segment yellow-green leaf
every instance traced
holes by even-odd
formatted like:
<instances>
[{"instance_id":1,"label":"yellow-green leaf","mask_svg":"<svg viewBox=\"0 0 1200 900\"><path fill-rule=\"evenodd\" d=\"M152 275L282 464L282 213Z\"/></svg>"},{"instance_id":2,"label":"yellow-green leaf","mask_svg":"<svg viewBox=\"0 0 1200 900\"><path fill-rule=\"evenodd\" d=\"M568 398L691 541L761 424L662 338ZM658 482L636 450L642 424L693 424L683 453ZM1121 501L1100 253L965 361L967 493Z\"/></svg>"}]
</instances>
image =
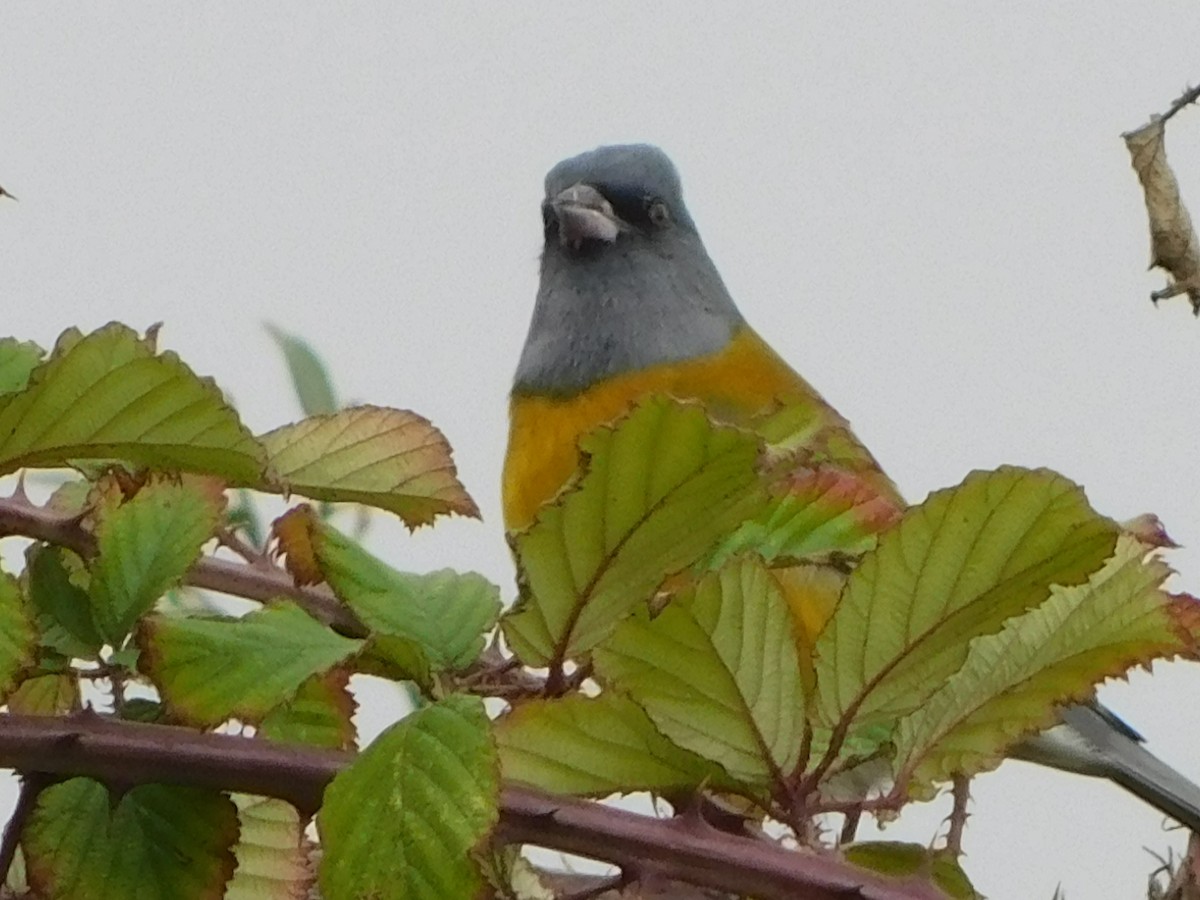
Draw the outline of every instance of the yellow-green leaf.
<instances>
[{"instance_id":1,"label":"yellow-green leaf","mask_svg":"<svg viewBox=\"0 0 1200 900\"><path fill-rule=\"evenodd\" d=\"M644 612L628 618L594 654L597 670L606 684L629 694L647 713L659 730L676 744L722 766L734 778L754 786L778 784L796 767L804 731L804 701L800 670L788 606L775 581L760 560L735 559L674 599L653 620Z\"/></svg>"},{"instance_id":2,"label":"yellow-green leaf","mask_svg":"<svg viewBox=\"0 0 1200 900\"><path fill-rule=\"evenodd\" d=\"M272 468L289 491L323 501L362 503L396 513L410 528L432 522L436 516L451 513L478 517L477 507L458 480L449 444L441 432L424 418L408 411L372 406L359 406L324 415L316 415L265 434L260 439L269 453Z\"/></svg>"},{"instance_id":3,"label":"yellow-green leaf","mask_svg":"<svg viewBox=\"0 0 1200 900\"><path fill-rule=\"evenodd\" d=\"M597 797L619 792L646 791L662 792L734 785L718 766L672 743L656 728L643 709L626 696L609 691L595 698L573 695L554 700L535 700L522 703L495 723L494 731L504 779L529 784L552 792Z\"/></svg>"},{"instance_id":4,"label":"yellow-green leaf","mask_svg":"<svg viewBox=\"0 0 1200 900\"><path fill-rule=\"evenodd\" d=\"M1008 622L1000 632L973 641L963 667L942 684L923 706L902 721L896 731L896 771L911 775L916 791L957 773L969 775L999 764L1006 749L1022 734L1048 726L1056 720L1055 704L1086 696L1100 679L1124 673L1130 666L1177 653L1185 647L1170 612L1172 599L1159 588L1170 571L1159 559L1145 560L1146 548L1131 537L1122 537L1112 558L1083 585L1054 588L1046 603Z\"/></svg>"},{"instance_id":5,"label":"yellow-green leaf","mask_svg":"<svg viewBox=\"0 0 1200 900\"><path fill-rule=\"evenodd\" d=\"M849 862L870 870L899 878L924 877L934 884L951 900L976 900L981 896L975 890L953 854L945 850L935 850L920 844L881 841L858 843L844 848L841 852Z\"/></svg>"},{"instance_id":6,"label":"yellow-green leaf","mask_svg":"<svg viewBox=\"0 0 1200 900\"><path fill-rule=\"evenodd\" d=\"M711 552L718 541L765 507L768 495L755 467L761 448L759 439L743 430L715 425L700 407L657 396L641 404L623 420L585 435L580 444L585 459L576 486L540 512L531 527L510 538L518 563L521 598L502 626L511 648L527 665L542 666L586 653L607 636L619 619L647 600L667 577L688 568Z\"/></svg>"},{"instance_id":7,"label":"yellow-green leaf","mask_svg":"<svg viewBox=\"0 0 1200 900\"><path fill-rule=\"evenodd\" d=\"M0 475L25 467L60 467L75 459L122 459L140 465L213 474L233 482L255 484L262 482L266 455L210 380L198 377L172 352L157 354L153 345L125 326L112 323L84 337L74 330L64 333L48 360L33 370L24 389L0 396Z\"/></svg>"},{"instance_id":8,"label":"yellow-green leaf","mask_svg":"<svg viewBox=\"0 0 1200 900\"><path fill-rule=\"evenodd\" d=\"M824 726L851 726L850 731L884 727L921 706L964 662L971 639L998 631L1006 620L1046 601L1053 584L1076 585L1101 566L1114 547L1119 527L1092 511L1079 487L1052 472L1005 467L993 472L973 472L960 486L931 494L924 503L908 512L898 526L882 534L878 545L852 573L836 609L815 648L819 715Z\"/></svg>"},{"instance_id":9,"label":"yellow-green leaf","mask_svg":"<svg viewBox=\"0 0 1200 900\"><path fill-rule=\"evenodd\" d=\"M31 342L21 342L12 337L0 338L0 394L10 393L23 389L28 382L29 376L41 360L45 352L39 346Z\"/></svg>"},{"instance_id":10,"label":"yellow-green leaf","mask_svg":"<svg viewBox=\"0 0 1200 900\"><path fill-rule=\"evenodd\" d=\"M37 640L36 632L17 580L8 574L0 572L0 702L16 686L19 674L34 662Z\"/></svg>"},{"instance_id":11,"label":"yellow-green leaf","mask_svg":"<svg viewBox=\"0 0 1200 900\"><path fill-rule=\"evenodd\" d=\"M307 861L304 833L305 823L293 807L281 800L233 794L232 800L237 805L240 830L238 843L233 847L238 866L224 894L224 900L302 900L307 897L312 880Z\"/></svg>"},{"instance_id":12,"label":"yellow-green leaf","mask_svg":"<svg viewBox=\"0 0 1200 900\"><path fill-rule=\"evenodd\" d=\"M34 676L23 681L7 698L8 711L15 714L40 715L59 715L77 710L81 708L78 676L68 673L53 673Z\"/></svg>"}]
</instances>

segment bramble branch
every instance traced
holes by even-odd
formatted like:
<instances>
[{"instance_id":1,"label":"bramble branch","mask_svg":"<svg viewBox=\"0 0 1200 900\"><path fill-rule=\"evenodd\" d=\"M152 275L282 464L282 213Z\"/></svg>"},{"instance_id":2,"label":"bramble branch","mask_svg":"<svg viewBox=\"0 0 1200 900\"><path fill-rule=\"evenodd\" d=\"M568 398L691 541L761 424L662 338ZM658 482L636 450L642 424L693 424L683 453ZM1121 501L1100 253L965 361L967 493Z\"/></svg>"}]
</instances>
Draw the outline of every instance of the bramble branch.
<instances>
[{"instance_id":1,"label":"bramble branch","mask_svg":"<svg viewBox=\"0 0 1200 900\"><path fill-rule=\"evenodd\" d=\"M693 818L657 819L583 800L555 796L526 788L508 785L501 793L498 838L507 843L531 844L610 862L634 871L650 871L661 877L742 895L821 900L944 900L929 882L915 878L891 878L855 868L831 855L787 849L768 840L737 837L714 829ZM90 711L66 717L4 716L0 728L0 767L30 773L60 776L85 776L126 784L152 782L197 786L281 798L308 815L319 807L326 784L353 759L352 754L230 735L200 733L179 727L118 722Z\"/></svg>"}]
</instances>

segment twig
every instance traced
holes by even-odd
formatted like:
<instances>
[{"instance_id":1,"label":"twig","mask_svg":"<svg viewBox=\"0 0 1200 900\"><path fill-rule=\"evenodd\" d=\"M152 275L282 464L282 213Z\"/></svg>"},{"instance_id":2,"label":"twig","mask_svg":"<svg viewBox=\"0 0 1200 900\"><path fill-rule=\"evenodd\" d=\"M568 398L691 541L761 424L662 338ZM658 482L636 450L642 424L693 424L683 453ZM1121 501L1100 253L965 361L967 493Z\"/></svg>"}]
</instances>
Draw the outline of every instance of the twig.
<instances>
[{"instance_id":1,"label":"twig","mask_svg":"<svg viewBox=\"0 0 1200 900\"><path fill-rule=\"evenodd\" d=\"M1163 124L1185 107L1194 103L1200 98L1200 84L1197 87L1189 88L1178 98L1173 102L1166 112L1160 116L1160 120Z\"/></svg>"},{"instance_id":2,"label":"twig","mask_svg":"<svg viewBox=\"0 0 1200 900\"><path fill-rule=\"evenodd\" d=\"M367 627L327 589L322 587L298 587L286 571L274 565L247 564L203 556L185 576L185 581L191 585L262 602L282 597L292 599L314 616L347 637L362 638L368 635ZM86 558L95 554L95 538L81 526L77 516L34 505L17 496L0 499L0 536L20 535L66 547Z\"/></svg>"},{"instance_id":3,"label":"twig","mask_svg":"<svg viewBox=\"0 0 1200 900\"><path fill-rule=\"evenodd\" d=\"M944 896L923 878L890 878L853 867L831 855L789 850L775 843L702 830L582 800L556 796L523 787L507 786L501 791L498 836L502 841L540 846L636 868L639 861L650 860L654 871L664 877L737 894L773 898L804 897L813 900L943 900ZM126 784L173 783L276 797L290 802L307 816L319 807L326 784L354 758L353 754L228 735L201 733L179 727L112 721L91 712L62 717L4 715L0 729L0 767L57 775L79 775Z\"/></svg>"},{"instance_id":4,"label":"twig","mask_svg":"<svg viewBox=\"0 0 1200 900\"><path fill-rule=\"evenodd\" d=\"M231 550L247 562L253 565L269 565L268 557L261 551L247 543L231 529L224 527L216 529L215 535L219 543Z\"/></svg>"},{"instance_id":5,"label":"twig","mask_svg":"<svg viewBox=\"0 0 1200 900\"><path fill-rule=\"evenodd\" d=\"M967 808L970 797L969 792L970 779L960 774L955 774L952 779L952 786L953 806L947 820L949 824L947 836L947 847L956 857L962 854L962 839L965 825L969 815Z\"/></svg>"},{"instance_id":6,"label":"twig","mask_svg":"<svg viewBox=\"0 0 1200 900\"><path fill-rule=\"evenodd\" d=\"M20 840L21 833L41 791L54 780L41 773L26 774L23 780L14 812L4 828L3 836L0 840L0 885L6 880L11 869Z\"/></svg>"}]
</instances>

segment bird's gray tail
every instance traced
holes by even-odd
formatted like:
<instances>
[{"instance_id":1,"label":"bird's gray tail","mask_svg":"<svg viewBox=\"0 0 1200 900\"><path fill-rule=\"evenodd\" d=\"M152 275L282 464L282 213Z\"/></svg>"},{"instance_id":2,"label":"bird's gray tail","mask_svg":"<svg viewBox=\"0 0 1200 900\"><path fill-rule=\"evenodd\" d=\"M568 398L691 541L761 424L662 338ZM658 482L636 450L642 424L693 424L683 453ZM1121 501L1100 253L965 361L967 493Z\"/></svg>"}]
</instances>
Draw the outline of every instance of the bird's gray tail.
<instances>
[{"instance_id":1,"label":"bird's gray tail","mask_svg":"<svg viewBox=\"0 0 1200 900\"><path fill-rule=\"evenodd\" d=\"M1023 741L1011 754L1015 757L1086 775L1109 778L1173 819L1200 834L1200 787L1147 751L1142 745L1142 737L1112 713L1098 704L1079 704L1064 710L1061 724Z\"/></svg>"}]
</instances>

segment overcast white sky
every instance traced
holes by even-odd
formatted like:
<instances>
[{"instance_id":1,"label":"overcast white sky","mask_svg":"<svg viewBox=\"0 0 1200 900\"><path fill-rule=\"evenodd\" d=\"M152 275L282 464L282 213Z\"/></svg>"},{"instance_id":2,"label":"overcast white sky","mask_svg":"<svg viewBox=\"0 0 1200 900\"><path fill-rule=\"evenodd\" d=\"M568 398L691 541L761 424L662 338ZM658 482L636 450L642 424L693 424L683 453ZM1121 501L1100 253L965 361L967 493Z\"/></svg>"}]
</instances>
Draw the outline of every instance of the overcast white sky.
<instances>
[{"instance_id":1,"label":"overcast white sky","mask_svg":"<svg viewBox=\"0 0 1200 900\"><path fill-rule=\"evenodd\" d=\"M1120 519L1152 509L1187 548L1171 555L1180 588L1200 592L1200 468L1196 464L1200 326L1180 300L1155 311L1146 297L1163 279L1146 271L1148 239L1141 197L1120 137L1200 77L1200 20L1194 0L1172 3L801 3L703 13L694 4L478 5L231 3L106 6L7 2L0 12L0 183L21 200L0 206L0 332L49 344L65 326L165 321L161 341L234 394L251 428L263 431L297 415L286 375L262 321L308 336L329 362L343 397L418 409L446 430L485 522L454 522L411 538L390 522L376 525L373 545L400 568L478 567L513 592L499 513L498 479L506 426L505 397L536 291L542 174L560 158L608 141L659 142L680 166L691 211L744 314L849 417L910 499L960 480L970 469L1008 463L1050 466L1083 483L1097 508ZM1140 801L1107 784L1012 763L977 781L965 865L980 889L994 898L1050 897L1059 881L1073 898L1137 898L1155 861L1143 850L1183 846ZM1200 780L1200 667L1176 664L1104 689L1102 696L1148 736L1152 750ZM1168 133L1171 158L1200 212L1200 109L1179 116ZM946 808L933 804L886 830L890 838L930 841Z\"/></svg>"}]
</instances>

